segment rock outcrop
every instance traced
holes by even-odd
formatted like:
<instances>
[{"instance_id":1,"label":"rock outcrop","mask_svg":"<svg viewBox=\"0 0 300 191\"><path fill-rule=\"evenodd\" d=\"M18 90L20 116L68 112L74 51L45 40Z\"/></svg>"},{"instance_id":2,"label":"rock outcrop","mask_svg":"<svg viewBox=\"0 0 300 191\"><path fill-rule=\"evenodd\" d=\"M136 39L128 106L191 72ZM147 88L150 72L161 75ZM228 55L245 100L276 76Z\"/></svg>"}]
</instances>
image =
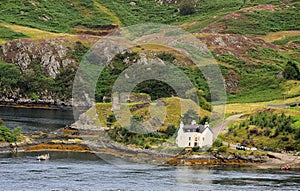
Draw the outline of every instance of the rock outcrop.
<instances>
[{"instance_id":1,"label":"rock outcrop","mask_svg":"<svg viewBox=\"0 0 300 191\"><path fill-rule=\"evenodd\" d=\"M14 64L20 71L20 78L18 82L9 88L0 88L0 102L6 103L19 104L58 105L58 106L65 105L71 105L71 98L66 96L66 92L71 91L72 77L75 73L75 69L78 65L78 58L76 54L76 50L81 43L71 41L62 37L57 39L43 40L19 39L10 41L4 44L0 45L0 60L6 63ZM66 87L58 87L60 84Z\"/></svg>"},{"instance_id":2,"label":"rock outcrop","mask_svg":"<svg viewBox=\"0 0 300 191\"><path fill-rule=\"evenodd\" d=\"M0 59L8 63L12 63L18 66L23 71L28 70L33 68L33 64L40 64L41 68L45 75L50 77L54 79L60 72L62 68L66 68L71 65L77 65L77 60L69 55L74 51L75 43L72 42L63 38L57 38L59 39L43 40L38 41L26 39L21 39L10 41L0 46L1 51L0 55Z\"/></svg>"}]
</instances>

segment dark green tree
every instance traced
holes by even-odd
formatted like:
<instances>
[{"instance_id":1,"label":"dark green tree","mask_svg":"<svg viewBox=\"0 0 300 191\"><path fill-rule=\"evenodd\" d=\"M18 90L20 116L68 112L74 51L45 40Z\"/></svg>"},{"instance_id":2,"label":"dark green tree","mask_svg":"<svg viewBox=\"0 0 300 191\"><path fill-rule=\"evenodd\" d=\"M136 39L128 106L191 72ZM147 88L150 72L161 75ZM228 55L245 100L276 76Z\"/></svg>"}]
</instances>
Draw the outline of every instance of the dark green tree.
<instances>
[{"instance_id":1,"label":"dark green tree","mask_svg":"<svg viewBox=\"0 0 300 191\"><path fill-rule=\"evenodd\" d=\"M284 69L283 74L284 78L290 80L300 80L300 72L298 67L294 62L288 61Z\"/></svg>"},{"instance_id":2,"label":"dark green tree","mask_svg":"<svg viewBox=\"0 0 300 191\"><path fill-rule=\"evenodd\" d=\"M210 118L208 116L204 116L200 121L201 122L199 123L204 125L205 123L210 121Z\"/></svg>"},{"instance_id":3,"label":"dark green tree","mask_svg":"<svg viewBox=\"0 0 300 191\"><path fill-rule=\"evenodd\" d=\"M168 125L166 131L166 132L168 136L173 136L176 132L177 130L175 126L173 125Z\"/></svg>"},{"instance_id":4,"label":"dark green tree","mask_svg":"<svg viewBox=\"0 0 300 191\"><path fill-rule=\"evenodd\" d=\"M116 119L114 114L109 114L111 115L108 115L106 120L107 122L107 126L110 127L111 127L111 126L115 121L116 123Z\"/></svg>"},{"instance_id":5,"label":"dark green tree","mask_svg":"<svg viewBox=\"0 0 300 191\"><path fill-rule=\"evenodd\" d=\"M182 120L182 122L185 124L191 124L191 123L194 119L198 124L199 122L199 116L196 111L195 111L191 109L190 109L183 115Z\"/></svg>"},{"instance_id":6,"label":"dark green tree","mask_svg":"<svg viewBox=\"0 0 300 191\"><path fill-rule=\"evenodd\" d=\"M12 64L4 63L0 61L0 88L10 89L16 85L18 83L20 74L20 70L16 66Z\"/></svg>"}]
</instances>

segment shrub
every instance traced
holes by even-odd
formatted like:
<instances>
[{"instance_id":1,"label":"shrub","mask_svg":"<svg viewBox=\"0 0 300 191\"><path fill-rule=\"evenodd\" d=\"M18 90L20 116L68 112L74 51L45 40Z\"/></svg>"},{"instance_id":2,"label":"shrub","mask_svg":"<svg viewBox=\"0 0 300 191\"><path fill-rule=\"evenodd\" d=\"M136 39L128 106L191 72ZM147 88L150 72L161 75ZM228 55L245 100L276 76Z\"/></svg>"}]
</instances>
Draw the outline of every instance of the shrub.
<instances>
[{"instance_id":1,"label":"shrub","mask_svg":"<svg viewBox=\"0 0 300 191\"><path fill-rule=\"evenodd\" d=\"M288 61L287 64L284 69L283 74L284 78L292 80L300 80L300 72L298 67L295 63Z\"/></svg>"},{"instance_id":2,"label":"shrub","mask_svg":"<svg viewBox=\"0 0 300 191\"><path fill-rule=\"evenodd\" d=\"M280 139L283 141L288 141L289 139L289 138L285 136Z\"/></svg>"},{"instance_id":3,"label":"shrub","mask_svg":"<svg viewBox=\"0 0 300 191\"><path fill-rule=\"evenodd\" d=\"M213 144L214 147L221 147L223 145L222 140L218 139L216 139Z\"/></svg>"},{"instance_id":4,"label":"shrub","mask_svg":"<svg viewBox=\"0 0 300 191\"><path fill-rule=\"evenodd\" d=\"M109 114L111 115L108 115L106 120L107 122L107 126L110 127L111 127L111 126L115 121L116 123L116 119L114 114Z\"/></svg>"},{"instance_id":5,"label":"shrub","mask_svg":"<svg viewBox=\"0 0 300 191\"><path fill-rule=\"evenodd\" d=\"M195 152L199 152L200 151L200 147L198 146L196 146L192 148L192 151Z\"/></svg>"},{"instance_id":6,"label":"shrub","mask_svg":"<svg viewBox=\"0 0 300 191\"><path fill-rule=\"evenodd\" d=\"M160 53L156 56L159 58L164 61L171 63L173 63L173 62L176 58L174 55L166 52L161 52L163 53Z\"/></svg>"},{"instance_id":7,"label":"shrub","mask_svg":"<svg viewBox=\"0 0 300 191\"><path fill-rule=\"evenodd\" d=\"M234 134L233 134L235 138L237 136L237 132L238 131L234 130Z\"/></svg>"},{"instance_id":8,"label":"shrub","mask_svg":"<svg viewBox=\"0 0 300 191\"><path fill-rule=\"evenodd\" d=\"M194 0L183 0L179 5L180 14L183 15L190 15L196 12L196 4Z\"/></svg>"},{"instance_id":9,"label":"shrub","mask_svg":"<svg viewBox=\"0 0 300 191\"><path fill-rule=\"evenodd\" d=\"M220 147L219 147L217 151L219 152L226 153L228 148L228 147L224 145Z\"/></svg>"},{"instance_id":10,"label":"shrub","mask_svg":"<svg viewBox=\"0 0 300 191\"><path fill-rule=\"evenodd\" d=\"M22 128L21 127L17 127L13 130L10 130L8 127L4 126L0 126L0 141L5 141L10 143L15 142L19 140L22 132Z\"/></svg>"},{"instance_id":11,"label":"shrub","mask_svg":"<svg viewBox=\"0 0 300 191\"><path fill-rule=\"evenodd\" d=\"M176 132L177 130L175 126L173 125L168 125L166 131L166 132L168 136L173 136Z\"/></svg>"}]
</instances>

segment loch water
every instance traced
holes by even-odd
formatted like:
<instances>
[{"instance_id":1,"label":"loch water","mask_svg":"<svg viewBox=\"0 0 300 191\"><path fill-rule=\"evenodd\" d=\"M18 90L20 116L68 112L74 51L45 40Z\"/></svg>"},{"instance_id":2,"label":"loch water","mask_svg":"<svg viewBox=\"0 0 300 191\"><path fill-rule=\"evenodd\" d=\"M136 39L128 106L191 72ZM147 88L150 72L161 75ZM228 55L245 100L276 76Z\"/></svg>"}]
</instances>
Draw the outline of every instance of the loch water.
<instances>
[{"instance_id":1,"label":"loch water","mask_svg":"<svg viewBox=\"0 0 300 191\"><path fill-rule=\"evenodd\" d=\"M289 170L291 171L253 169L243 167L221 167L209 168L205 167L165 166L159 166L143 164L133 164L115 165L106 161L102 160L95 155L86 153L58 152L50 152L50 160L44 161L35 160L38 153L19 154L18 156L2 156L0 159L0 183L2 191L39 191L43 190L48 191L67 191L71 190L94 191L167 191L209 191L213 190L228 191L226 190L238 191L242 190L247 191L284 190L295 191L300 189L300 171Z\"/></svg>"},{"instance_id":2,"label":"loch water","mask_svg":"<svg viewBox=\"0 0 300 191\"><path fill-rule=\"evenodd\" d=\"M44 161L38 161L35 157L46 152L33 153L4 154L0 155L0 191L73 191L77 190L88 191L169 191L212 191L216 190L225 191L238 191L242 190L247 191L283 190L292 191L300 190L300 170L294 170L284 171L277 169L255 169L248 167L213 167L215 168L201 167L171 166L160 166L144 164L121 164L115 165L112 161L103 160L96 155L88 153L64 152L49 152L50 156L50 160ZM4 120L6 125L12 128L16 126L22 126L24 133L29 133L39 131L54 131L66 125L70 125L73 121L72 111L54 110L30 109L0 108L0 117Z\"/></svg>"}]
</instances>

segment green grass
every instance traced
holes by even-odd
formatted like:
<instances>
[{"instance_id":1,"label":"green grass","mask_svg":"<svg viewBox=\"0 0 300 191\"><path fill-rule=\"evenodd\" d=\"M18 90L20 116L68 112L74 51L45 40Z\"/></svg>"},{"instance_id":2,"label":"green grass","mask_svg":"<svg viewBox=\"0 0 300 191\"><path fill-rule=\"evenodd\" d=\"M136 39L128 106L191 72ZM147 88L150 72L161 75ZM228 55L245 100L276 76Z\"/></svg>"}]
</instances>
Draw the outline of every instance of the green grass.
<instances>
[{"instance_id":1,"label":"green grass","mask_svg":"<svg viewBox=\"0 0 300 191\"><path fill-rule=\"evenodd\" d=\"M276 151L285 150L299 150L300 143L298 138L300 132L298 127L296 127L299 123L300 118L297 116L292 116L290 120L289 116L282 117L283 114L278 114L274 112L270 111L266 111L261 114L254 114L250 115L251 118L255 118L260 122L255 122L256 124L255 126L248 117L241 121L237 121L231 124L229 129L227 133L223 135L224 141L233 143L238 144L242 144L248 147L252 145L260 149ZM294 121L291 125L290 121ZM269 131L269 133L265 132Z\"/></svg>"},{"instance_id":2,"label":"green grass","mask_svg":"<svg viewBox=\"0 0 300 191\"><path fill-rule=\"evenodd\" d=\"M145 0L136 0L136 6L132 6L129 4L132 0L113 0L115 1L107 0L98 0L96 1L102 4L116 14L125 26L148 22L155 23L159 23L180 25L185 23L189 23L196 22L195 25L189 26L187 28L188 31L193 32L191 31L198 32L202 28L206 26L212 22L216 20L215 16L221 16L225 15L230 12L238 10L242 6L242 1L240 2L232 0L224 1L220 0L208 1L209 0L201 1L197 6L195 14L185 16L181 15L178 11L178 5L174 4L165 5L167 4L159 5L153 0L143 1Z\"/></svg>"},{"instance_id":3,"label":"green grass","mask_svg":"<svg viewBox=\"0 0 300 191\"><path fill-rule=\"evenodd\" d=\"M287 37L283 39L274 41L273 44L280 45L284 45L290 42L298 43L299 45L300 41L300 36L289 36L291 37Z\"/></svg>"},{"instance_id":4,"label":"green grass","mask_svg":"<svg viewBox=\"0 0 300 191\"><path fill-rule=\"evenodd\" d=\"M0 16L0 21L9 23L13 23L21 25L28 26L48 31L59 32L70 32L73 27L77 26L81 26L92 27L106 25L113 23L112 19L104 13L100 12L98 8L94 4L92 0L69 1L65 0L59 1L54 0L44 1L17 1L3 0L0 4L1 15Z\"/></svg>"},{"instance_id":5,"label":"green grass","mask_svg":"<svg viewBox=\"0 0 300 191\"><path fill-rule=\"evenodd\" d=\"M131 0L113 0L115 1L107 0L96 0L98 2L106 7L116 14L125 26L137 24L142 23L146 23L150 22L155 23L171 23L176 21L176 19L179 19L179 15L180 14L176 13L177 7L174 5L169 6L165 5L159 5L154 1L149 1L139 0L133 1L137 3L134 7L130 5Z\"/></svg>"},{"instance_id":6,"label":"green grass","mask_svg":"<svg viewBox=\"0 0 300 191\"><path fill-rule=\"evenodd\" d=\"M217 22L220 23L225 24L229 27L225 30L221 32L225 33L245 34L262 35L266 34L270 32L274 32L288 30L300 30L300 22L299 17L300 19L299 4L294 4L295 7L287 8L280 9L273 12L269 12L261 10L257 10L252 12L241 12L243 18L239 19L223 19Z\"/></svg>"},{"instance_id":7,"label":"green grass","mask_svg":"<svg viewBox=\"0 0 300 191\"><path fill-rule=\"evenodd\" d=\"M249 13L242 13L248 19L221 19L222 17L231 12L239 10L243 5L243 1L227 0L229 1L217 0L211 1L205 0L198 3L195 14L184 16L179 13L177 4L166 4L160 5L153 0L136 0L136 6L130 6L131 0L74 0L68 0L56 1L52 0L46 1L15 1L3 0L0 4L1 15L0 16L0 21L28 26L48 31L59 32L71 32L72 28L80 26L89 27L94 27L112 24L113 23L126 26L143 23L160 23L178 25L187 24L186 29L192 32L197 32L206 26L213 22L224 23L230 27L224 32L244 34L264 34L267 32L283 30L299 30L299 8L299 3L290 3L296 8L280 9L272 13L264 11L256 11ZM243 7L247 7L264 3L271 3L279 6L283 5L276 1L264 0L247 2ZM187 23L193 23L191 26Z\"/></svg>"},{"instance_id":8,"label":"green grass","mask_svg":"<svg viewBox=\"0 0 300 191\"><path fill-rule=\"evenodd\" d=\"M284 95L286 98L295 96L299 95L300 92L296 91L291 91L296 88L289 88L289 91L285 88L288 84L286 80L282 78L278 78L277 75L282 72L285 66L288 61L292 61L296 63L300 63L300 58L296 56L285 53L269 48L263 48L258 47L254 48L250 48L248 52L244 57L240 59L233 55L226 54L216 57L216 59L224 63L230 64L227 66L223 66L222 71L224 76L228 75L227 70L232 69L236 72L239 79L238 85L239 89L235 94L228 94L228 98L230 103L239 102L257 102L268 101L276 99L282 99ZM247 61L243 61L246 57Z\"/></svg>"},{"instance_id":9,"label":"green grass","mask_svg":"<svg viewBox=\"0 0 300 191\"><path fill-rule=\"evenodd\" d=\"M2 26L0 26L0 39L7 40L11 40L19 38L24 38L28 37L28 36L22 33L18 32L16 32L6 27Z\"/></svg>"},{"instance_id":10,"label":"green grass","mask_svg":"<svg viewBox=\"0 0 300 191\"><path fill-rule=\"evenodd\" d=\"M282 79L276 79L275 76L271 76L271 75L267 73L259 72L257 70L255 71L259 73L244 73L241 78L239 84L240 82L241 91L240 93L232 95L231 93L229 96L229 102L248 102L248 103L252 102L271 101L269 100L279 99L283 97L283 95L284 89L280 87L280 83L282 82Z\"/></svg>"}]
</instances>

